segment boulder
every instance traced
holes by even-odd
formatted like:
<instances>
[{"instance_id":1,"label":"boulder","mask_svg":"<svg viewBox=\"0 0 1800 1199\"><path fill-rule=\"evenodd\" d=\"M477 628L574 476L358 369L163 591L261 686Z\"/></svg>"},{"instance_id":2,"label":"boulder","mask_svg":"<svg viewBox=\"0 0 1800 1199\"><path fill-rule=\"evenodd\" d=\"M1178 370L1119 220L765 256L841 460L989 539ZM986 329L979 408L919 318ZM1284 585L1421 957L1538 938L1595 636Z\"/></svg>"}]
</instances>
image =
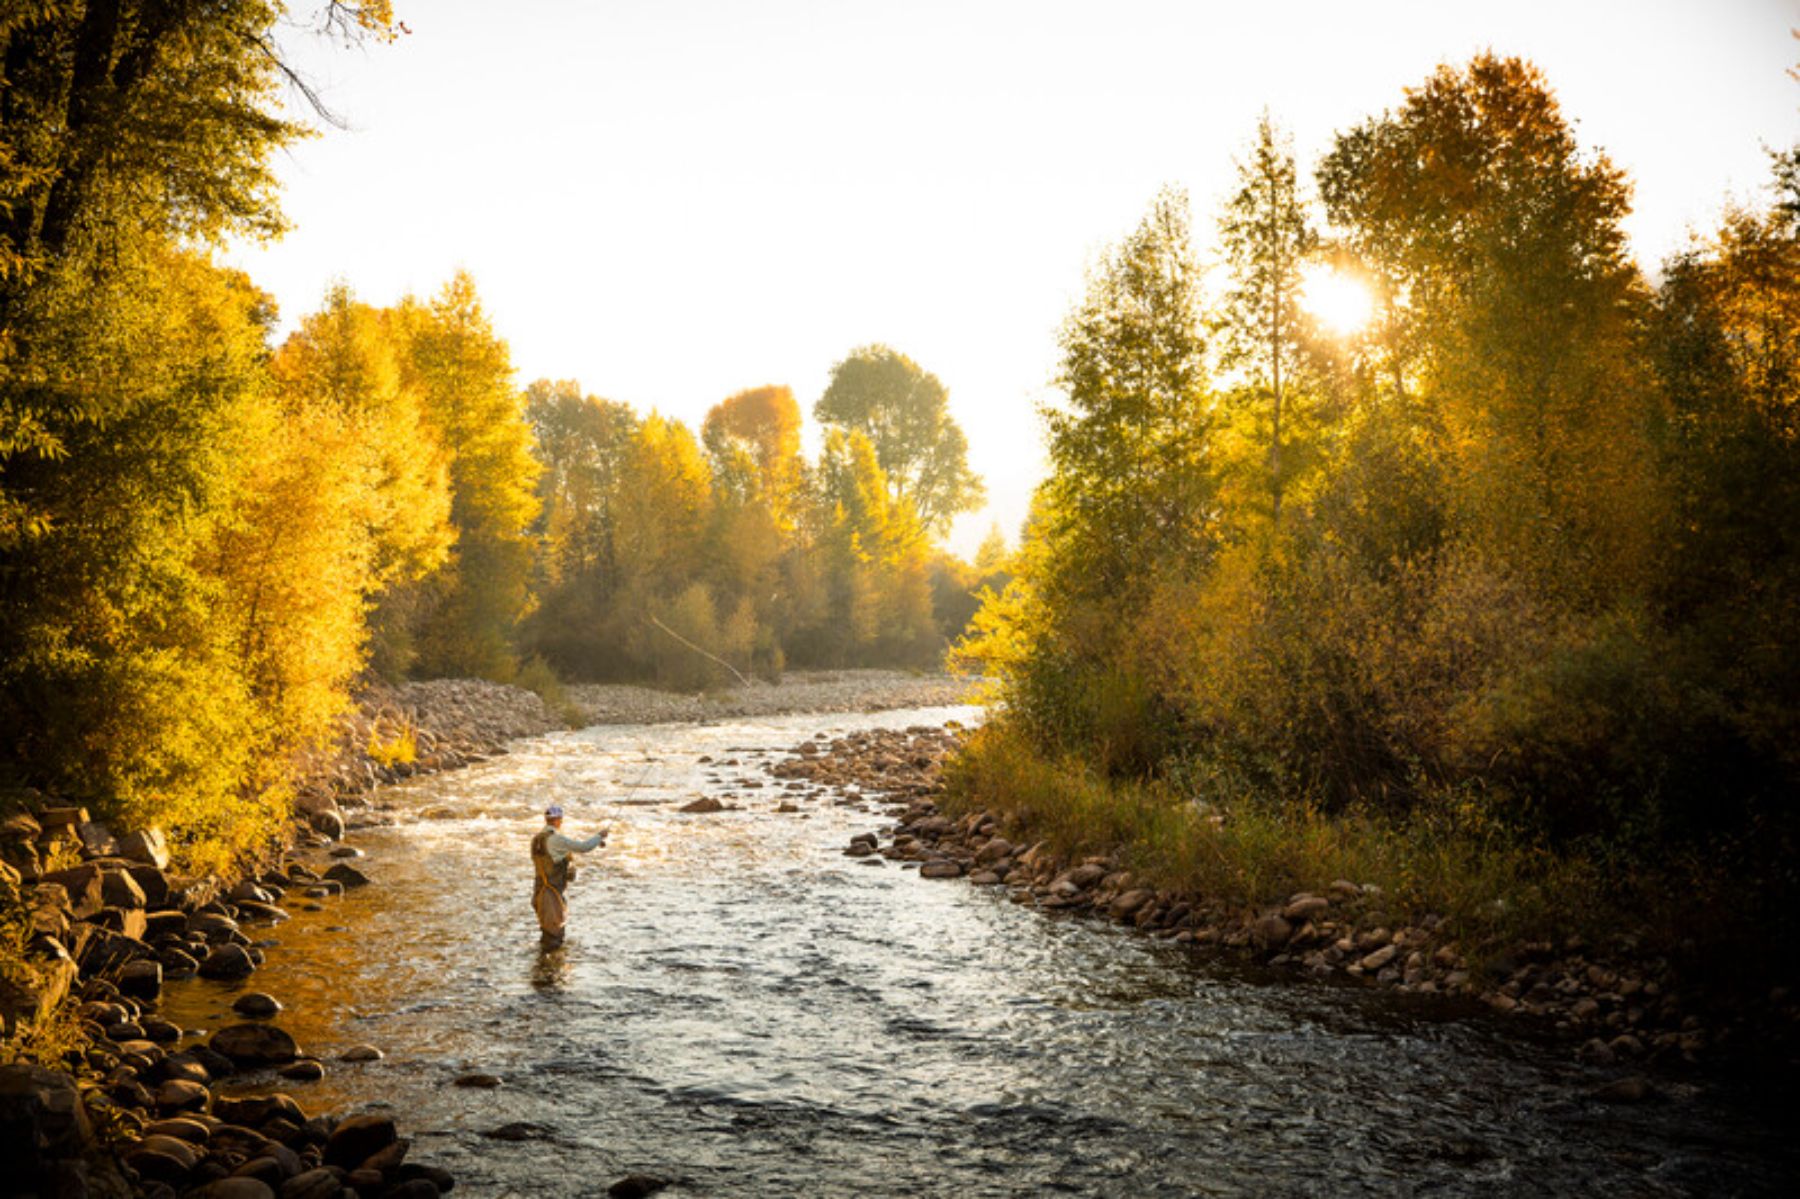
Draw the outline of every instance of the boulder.
<instances>
[{"instance_id":1,"label":"boulder","mask_svg":"<svg viewBox=\"0 0 1800 1199\"><path fill-rule=\"evenodd\" d=\"M127 962L120 969L116 977L116 984L121 994L137 999L153 1002L160 996L163 980L163 967L157 960L145 958Z\"/></svg>"},{"instance_id":2,"label":"boulder","mask_svg":"<svg viewBox=\"0 0 1800 1199\"><path fill-rule=\"evenodd\" d=\"M62 887L66 893L66 907L72 919L83 920L95 915L105 905L102 870L89 864L40 875L39 887L49 884Z\"/></svg>"},{"instance_id":3,"label":"boulder","mask_svg":"<svg viewBox=\"0 0 1800 1199\"><path fill-rule=\"evenodd\" d=\"M1358 963L1363 972L1375 972L1388 965L1399 954L1400 948L1397 944L1389 944L1373 951L1364 956Z\"/></svg>"},{"instance_id":4,"label":"boulder","mask_svg":"<svg viewBox=\"0 0 1800 1199\"><path fill-rule=\"evenodd\" d=\"M171 1137L192 1144L202 1144L210 1137L210 1130L205 1123L189 1117L179 1116L159 1120L147 1126L144 1130L146 1136L158 1136Z\"/></svg>"},{"instance_id":5,"label":"boulder","mask_svg":"<svg viewBox=\"0 0 1800 1199\"><path fill-rule=\"evenodd\" d=\"M325 1070L322 1063L313 1059L301 1059L280 1068L277 1072L282 1078L302 1082L314 1082L322 1080L325 1076Z\"/></svg>"},{"instance_id":6,"label":"boulder","mask_svg":"<svg viewBox=\"0 0 1800 1199\"><path fill-rule=\"evenodd\" d=\"M1254 922L1250 929L1251 941L1256 947L1266 952L1277 950L1285 946L1292 936L1293 929L1288 920L1281 915L1270 914L1262 917Z\"/></svg>"},{"instance_id":7,"label":"boulder","mask_svg":"<svg viewBox=\"0 0 1800 1199\"><path fill-rule=\"evenodd\" d=\"M369 885L370 879L360 871L344 863L340 862L333 865L325 872L324 877L327 881L335 881L345 888L351 888Z\"/></svg>"},{"instance_id":8,"label":"boulder","mask_svg":"<svg viewBox=\"0 0 1800 1199\"><path fill-rule=\"evenodd\" d=\"M265 993L257 992L246 992L238 997L232 1004L233 1010L241 1015L256 1019L266 1019L272 1017L284 1009L282 1004L275 998Z\"/></svg>"},{"instance_id":9,"label":"boulder","mask_svg":"<svg viewBox=\"0 0 1800 1199\"><path fill-rule=\"evenodd\" d=\"M256 1178L242 1177L226 1177L212 1182L190 1194L187 1199L276 1199L276 1193L264 1182Z\"/></svg>"},{"instance_id":10,"label":"boulder","mask_svg":"<svg viewBox=\"0 0 1800 1199\"><path fill-rule=\"evenodd\" d=\"M1327 912L1331 905L1330 899L1306 893L1301 893L1291 897L1281 913L1282 918L1295 925L1314 919Z\"/></svg>"},{"instance_id":11,"label":"boulder","mask_svg":"<svg viewBox=\"0 0 1800 1199\"><path fill-rule=\"evenodd\" d=\"M502 1080L497 1076L485 1073L470 1073L459 1076L453 1080L453 1085L460 1088L492 1089L502 1086Z\"/></svg>"},{"instance_id":12,"label":"boulder","mask_svg":"<svg viewBox=\"0 0 1800 1199\"><path fill-rule=\"evenodd\" d=\"M610 1199L643 1199L670 1186L670 1181L656 1176L637 1174L630 1174L616 1181L609 1186L607 1193Z\"/></svg>"},{"instance_id":13,"label":"boulder","mask_svg":"<svg viewBox=\"0 0 1800 1199\"><path fill-rule=\"evenodd\" d=\"M679 807L677 811L684 813L697 814L708 814L720 812L725 810L725 805L715 797L704 796Z\"/></svg>"},{"instance_id":14,"label":"boulder","mask_svg":"<svg viewBox=\"0 0 1800 1199\"><path fill-rule=\"evenodd\" d=\"M159 872L167 868L170 859L162 829L154 827L130 833L119 839L118 850L119 855Z\"/></svg>"},{"instance_id":15,"label":"boulder","mask_svg":"<svg viewBox=\"0 0 1800 1199\"><path fill-rule=\"evenodd\" d=\"M360 1044L350 1048L341 1054L339 1060L349 1063L361 1063L381 1060L384 1056L383 1052L375 1046L366 1044Z\"/></svg>"},{"instance_id":16,"label":"boulder","mask_svg":"<svg viewBox=\"0 0 1800 1199\"><path fill-rule=\"evenodd\" d=\"M1154 893L1146 889L1135 889L1126 892L1114 899L1109 909L1111 915L1116 918L1125 918L1135 913L1154 898Z\"/></svg>"},{"instance_id":17,"label":"boulder","mask_svg":"<svg viewBox=\"0 0 1800 1199\"><path fill-rule=\"evenodd\" d=\"M231 1061L235 1066L252 1068L291 1062L298 1056L298 1047L291 1035L273 1024L245 1023L228 1026L214 1033L209 1042L210 1048Z\"/></svg>"},{"instance_id":18,"label":"boulder","mask_svg":"<svg viewBox=\"0 0 1800 1199\"><path fill-rule=\"evenodd\" d=\"M441 1192L434 1182L423 1177L417 1177L397 1183L382 1193L382 1199L436 1199Z\"/></svg>"},{"instance_id":19,"label":"boulder","mask_svg":"<svg viewBox=\"0 0 1800 1199\"><path fill-rule=\"evenodd\" d=\"M233 943L227 943L215 947L197 969L201 977L216 980L235 980L247 977L255 970L256 964L247 949Z\"/></svg>"},{"instance_id":20,"label":"boulder","mask_svg":"<svg viewBox=\"0 0 1800 1199\"><path fill-rule=\"evenodd\" d=\"M950 860L940 859L927 862L921 866L919 873L921 878L936 879L949 879L961 877L963 873L963 868L961 864Z\"/></svg>"},{"instance_id":21,"label":"boulder","mask_svg":"<svg viewBox=\"0 0 1800 1199\"><path fill-rule=\"evenodd\" d=\"M202 1083L177 1078L164 1082L155 1094L156 1108L161 1115L173 1115L191 1111L203 1111L211 1099L210 1093Z\"/></svg>"},{"instance_id":22,"label":"boulder","mask_svg":"<svg viewBox=\"0 0 1800 1199\"><path fill-rule=\"evenodd\" d=\"M93 1128L73 1077L26 1062L0 1066L0 1161L4 1161L9 1184L38 1179L51 1161L78 1155L93 1142Z\"/></svg>"},{"instance_id":23,"label":"boulder","mask_svg":"<svg viewBox=\"0 0 1800 1199\"><path fill-rule=\"evenodd\" d=\"M109 905L93 916L90 921L98 926L121 934L134 940L143 940L147 930L146 914L141 907L128 908Z\"/></svg>"},{"instance_id":24,"label":"boulder","mask_svg":"<svg viewBox=\"0 0 1800 1199\"><path fill-rule=\"evenodd\" d=\"M392 1144L398 1139L395 1124L392 1117L376 1113L370 1113L350 1117L340 1122L326 1143L323 1158L324 1163L346 1169L356 1168L372 1155Z\"/></svg>"},{"instance_id":25,"label":"boulder","mask_svg":"<svg viewBox=\"0 0 1800 1199\"><path fill-rule=\"evenodd\" d=\"M76 825L76 833L85 854L90 857L108 857L117 855L120 851L120 846L108 825L103 822L89 821Z\"/></svg>"},{"instance_id":26,"label":"boulder","mask_svg":"<svg viewBox=\"0 0 1800 1199\"><path fill-rule=\"evenodd\" d=\"M91 820L85 807L51 807L39 811L36 818L46 836L64 830L71 830Z\"/></svg>"},{"instance_id":27,"label":"boulder","mask_svg":"<svg viewBox=\"0 0 1800 1199\"><path fill-rule=\"evenodd\" d=\"M237 903L241 918L245 921L266 922L280 922L289 919L289 913L276 905L252 900L244 900Z\"/></svg>"},{"instance_id":28,"label":"boulder","mask_svg":"<svg viewBox=\"0 0 1800 1199\"><path fill-rule=\"evenodd\" d=\"M80 926L87 930L85 942L80 946L77 959L84 973L89 976L104 975L117 971L126 963L137 959L155 957L154 952L140 940L96 924Z\"/></svg>"},{"instance_id":29,"label":"boulder","mask_svg":"<svg viewBox=\"0 0 1800 1199\"><path fill-rule=\"evenodd\" d=\"M296 1175L283 1183L280 1192L280 1199L337 1199L343 1189L339 1173L321 1166Z\"/></svg>"}]
</instances>

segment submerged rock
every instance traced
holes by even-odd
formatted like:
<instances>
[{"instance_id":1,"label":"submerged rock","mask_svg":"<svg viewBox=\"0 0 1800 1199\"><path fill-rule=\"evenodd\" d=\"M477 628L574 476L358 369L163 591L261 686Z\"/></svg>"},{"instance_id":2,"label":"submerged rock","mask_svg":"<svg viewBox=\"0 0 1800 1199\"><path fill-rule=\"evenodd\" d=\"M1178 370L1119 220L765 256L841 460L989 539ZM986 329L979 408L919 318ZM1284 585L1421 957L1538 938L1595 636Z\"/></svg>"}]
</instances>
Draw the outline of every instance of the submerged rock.
<instances>
[{"instance_id":1,"label":"submerged rock","mask_svg":"<svg viewBox=\"0 0 1800 1199\"><path fill-rule=\"evenodd\" d=\"M211 1049L229 1059L234 1065L254 1067L283 1064L293 1061L298 1055L298 1046L291 1035L275 1025L259 1023L245 1023L226 1027L213 1034L209 1044Z\"/></svg>"}]
</instances>

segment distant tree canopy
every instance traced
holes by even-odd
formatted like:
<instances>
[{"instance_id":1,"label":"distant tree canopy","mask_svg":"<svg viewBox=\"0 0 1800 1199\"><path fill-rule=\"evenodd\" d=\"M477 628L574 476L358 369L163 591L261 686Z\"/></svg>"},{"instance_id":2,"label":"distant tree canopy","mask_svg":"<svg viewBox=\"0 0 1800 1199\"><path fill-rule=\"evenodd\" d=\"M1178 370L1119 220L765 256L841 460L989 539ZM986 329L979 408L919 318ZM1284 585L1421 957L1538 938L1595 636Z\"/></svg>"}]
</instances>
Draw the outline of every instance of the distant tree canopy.
<instances>
[{"instance_id":1,"label":"distant tree canopy","mask_svg":"<svg viewBox=\"0 0 1800 1199\"><path fill-rule=\"evenodd\" d=\"M954 515L979 507L986 497L983 484L967 467L967 440L948 410L948 391L936 377L902 354L882 344L858 348L833 368L830 383L814 408L814 416L824 424L862 433L871 443L893 499L907 501L927 530L940 534Z\"/></svg>"},{"instance_id":2,"label":"distant tree canopy","mask_svg":"<svg viewBox=\"0 0 1800 1199\"><path fill-rule=\"evenodd\" d=\"M1791 664L1800 648L1800 441L1793 418L1800 354L1800 222L1794 217L1792 155L1777 155L1774 203L1732 213L1718 236L1673 259L1654 290L1625 254L1628 182L1603 156L1581 148L1542 74L1521 60L1486 55L1436 72L1394 108L1338 135L1316 172L1322 213L1305 204L1290 158L1265 118L1220 227L1224 288L1210 305L1200 292L1180 196L1167 194L1095 274L1064 328L1060 403L1045 413L1055 474L1041 485L1009 586L992 592L956 656L1006 680L1005 720L1049 755L1072 750L1119 777L1172 779L1207 796L1383 813L1558 847L1598 841L1626 853L1678 853L1703 843L1778 846L1800 826L1800 693ZM1330 264L1370 283L1376 312L1368 328L1334 336L1293 306L1300 268Z\"/></svg>"}]
</instances>

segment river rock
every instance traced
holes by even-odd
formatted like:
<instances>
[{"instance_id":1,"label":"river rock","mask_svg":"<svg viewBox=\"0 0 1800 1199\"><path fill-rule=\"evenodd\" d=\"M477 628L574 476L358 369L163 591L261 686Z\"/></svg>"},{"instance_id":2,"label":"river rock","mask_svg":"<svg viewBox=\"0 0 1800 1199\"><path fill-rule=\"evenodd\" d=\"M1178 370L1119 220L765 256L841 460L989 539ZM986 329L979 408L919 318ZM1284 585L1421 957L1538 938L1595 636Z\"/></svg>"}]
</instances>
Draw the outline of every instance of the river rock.
<instances>
[{"instance_id":1,"label":"river rock","mask_svg":"<svg viewBox=\"0 0 1800 1199\"><path fill-rule=\"evenodd\" d=\"M345 1050L340 1056L339 1060L350 1063L362 1063L382 1060L384 1054L379 1048L368 1044L360 1044Z\"/></svg>"},{"instance_id":2,"label":"river rock","mask_svg":"<svg viewBox=\"0 0 1800 1199\"><path fill-rule=\"evenodd\" d=\"M324 1167L320 1167L296 1175L283 1183L280 1193L280 1199L338 1199L343 1190L339 1173Z\"/></svg>"},{"instance_id":3,"label":"river rock","mask_svg":"<svg viewBox=\"0 0 1800 1199\"><path fill-rule=\"evenodd\" d=\"M128 833L119 840L118 851L119 855L159 872L167 868L170 860L163 832L160 828L153 827Z\"/></svg>"},{"instance_id":4,"label":"river rock","mask_svg":"<svg viewBox=\"0 0 1800 1199\"><path fill-rule=\"evenodd\" d=\"M932 879L951 879L961 877L964 871L961 864L952 860L939 859L924 863L919 870L920 877Z\"/></svg>"},{"instance_id":5,"label":"river rock","mask_svg":"<svg viewBox=\"0 0 1800 1199\"><path fill-rule=\"evenodd\" d=\"M397 1141L397 1131L392 1117L376 1113L352 1116L340 1122L326 1143L323 1158L325 1165L354 1169L376 1152Z\"/></svg>"},{"instance_id":6,"label":"river rock","mask_svg":"<svg viewBox=\"0 0 1800 1199\"><path fill-rule=\"evenodd\" d=\"M641 1199L664 1189L670 1185L670 1181L656 1176L637 1174L631 1174L612 1183L607 1192L609 1199Z\"/></svg>"},{"instance_id":7,"label":"river rock","mask_svg":"<svg viewBox=\"0 0 1800 1199\"><path fill-rule=\"evenodd\" d=\"M87 1148L93 1139L92 1123L73 1077L26 1062L0 1066L0 1161L4 1162L9 1183L36 1179L51 1160L75 1156Z\"/></svg>"},{"instance_id":8,"label":"river rock","mask_svg":"<svg viewBox=\"0 0 1800 1199\"><path fill-rule=\"evenodd\" d=\"M1265 952L1271 952L1280 949L1286 945L1292 936L1293 929L1288 920L1282 916L1270 914L1259 918L1252 926L1250 932L1252 943Z\"/></svg>"},{"instance_id":9,"label":"river rock","mask_svg":"<svg viewBox=\"0 0 1800 1199\"><path fill-rule=\"evenodd\" d=\"M679 807L678 811L683 813L698 814L708 814L720 812L725 810L725 805L715 797L703 796Z\"/></svg>"},{"instance_id":10,"label":"river rock","mask_svg":"<svg viewBox=\"0 0 1800 1199\"><path fill-rule=\"evenodd\" d=\"M323 1080L326 1072L322 1063L314 1059L301 1059L280 1068L277 1072L282 1078L303 1082L313 1082Z\"/></svg>"},{"instance_id":11,"label":"river rock","mask_svg":"<svg viewBox=\"0 0 1800 1199\"><path fill-rule=\"evenodd\" d=\"M497 1076L485 1073L470 1073L459 1076L453 1080L453 1085L462 1088L492 1089L502 1086L502 1080Z\"/></svg>"},{"instance_id":12,"label":"river rock","mask_svg":"<svg viewBox=\"0 0 1800 1199\"><path fill-rule=\"evenodd\" d=\"M351 888L369 885L370 879L360 871L344 863L340 862L331 866L324 874L324 878L329 881L335 881L345 888Z\"/></svg>"},{"instance_id":13,"label":"river rock","mask_svg":"<svg viewBox=\"0 0 1800 1199\"><path fill-rule=\"evenodd\" d=\"M198 1082L177 1078L164 1082L155 1094L156 1110L163 1115L173 1115L185 1112L203 1110L211 1100L211 1094L204 1085Z\"/></svg>"},{"instance_id":14,"label":"river rock","mask_svg":"<svg viewBox=\"0 0 1800 1199\"><path fill-rule=\"evenodd\" d=\"M121 867L113 867L101 871L103 901L106 905L128 909L141 910L147 907L147 896L131 871Z\"/></svg>"},{"instance_id":15,"label":"river rock","mask_svg":"<svg viewBox=\"0 0 1800 1199\"><path fill-rule=\"evenodd\" d=\"M248 949L234 943L227 943L215 947L199 967L198 972L202 978L217 980L235 980L247 977L255 971L256 964Z\"/></svg>"},{"instance_id":16,"label":"river rock","mask_svg":"<svg viewBox=\"0 0 1800 1199\"><path fill-rule=\"evenodd\" d=\"M283 1010L284 1006L272 996L261 992L244 992L232 1004L233 1010L239 1014L254 1019L269 1019Z\"/></svg>"},{"instance_id":17,"label":"river rock","mask_svg":"<svg viewBox=\"0 0 1800 1199\"><path fill-rule=\"evenodd\" d=\"M1331 904L1329 899L1307 893L1293 895L1280 913L1282 918L1297 926L1307 921L1315 919L1329 911Z\"/></svg>"},{"instance_id":18,"label":"river rock","mask_svg":"<svg viewBox=\"0 0 1800 1199\"><path fill-rule=\"evenodd\" d=\"M1146 889L1134 889L1125 892L1113 900L1108 910L1114 918L1121 919L1131 916L1154 898L1154 893Z\"/></svg>"},{"instance_id":19,"label":"river rock","mask_svg":"<svg viewBox=\"0 0 1800 1199\"><path fill-rule=\"evenodd\" d=\"M203 1144L210 1137L210 1131L207 1125L199 1120L185 1116L176 1116L157 1120L144 1128L145 1137L158 1136L171 1137L193 1145Z\"/></svg>"},{"instance_id":20,"label":"river rock","mask_svg":"<svg viewBox=\"0 0 1800 1199\"><path fill-rule=\"evenodd\" d=\"M109 857L117 855L120 851L120 846L109 825L99 821L87 821L75 826L76 835L81 844L84 854L89 857Z\"/></svg>"},{"instance_id":21,"label":"river rock","mask_svg":"<svg viewBox=\"0 0 1800 1199\"><path fill-rule=\"evenodd\" d=\"M229 1177L214 1181L192 1193L186 1199L276 1199L275 1192L264 1182L255 1178L239 1177Z\"/></svg>"},{"instance_id":22,"label":"river rock","mask_svg":"<svg viewBox=\"0 0 1800 1199\"><path fill-rule=\"evenodd\" d=\"M162 964L154 959L139 959L125 963L120 969L116 977L116 984L121 994L153 1003L160 994L164 977Z\"/></svg>"},{"instance_id":23,"label":"river rock","mask_svg":"<svg viewBox=\"0 0 1800 1199\"><path fill-rule=\"evenodd\" d=\"M66 894L65 908L74 920L84 920L96 914L105 906L103 872L90 864L44 874L39 877L39 886L50 885L60 886Z\"/></svg>"},{"instance_id":24,"label":"river rock","mask_svg":"<svg viewBox=\"0 0 1800 1199\"><path fill-rule=\"evenodd\" d=\"M420 1176L400 1182L382 1192L382 1199L436 1199L440 1192L434 1183Z\"/></svg>"},{"instance_id":25,"label":"river rock","mask_svg":"<svg viewBox=\"0 0 1800 1199\"><path fill-rule=\"evenodd\" d=\"M164 1136L150 1136L124 1153L123 1160L144 1179L153 1182L176 1184L185 1180L198 1163L199 1157L191 1145L178 1139Z\"/></svg>"},{"instance_id":26,"label":"river rock","mask_svg":"<svg viewBox=\"0 0 1800 1199\"><path fill-rule=\"evenodd\" d=\"M281 922L289 919L289 913L280 907L273 904L250 900L244 900L237 904L242 919L246 921L267 922Z\"/></svg>"},{"instance_id":27,"label":"river rock","mask_svg":"<svg viewBox=\"0 0 1800 1199\"><path fill-rule=\"evenodd\" d=\"M1612 1081L1589 1091L1589 1098L1605 1103L1628 1104L1640 1103L1655 1097L1657 1093L1649 1080L1641 1076L1629 1076Z\"/></svg>"},{"instance_id":28,"label":"river rock","mask_svg":"<svg viewBox=\"0 0 1800 1199\"><path fill-rule=\"evenodd\" d=\"M290 1034L275 1025L258 1023L245 1023L225 1027L212 1035L209 1047L240 1067L256 1067L285 1064L298 1057L298 1047Z\"/></svg>"},{"instance_id":29,"label":"river rock","mask_svg":"<svg viewBox=\"0 0 1800 1199\"><path fill-rule=\"evenodd\" d=\"M1400 947L1394 944L1390 944L1366 954L1358 963L1361 969L1366 972L1373 972L1378 971L1389 964L1398 955Z\"/></svg>"}]
</instances>

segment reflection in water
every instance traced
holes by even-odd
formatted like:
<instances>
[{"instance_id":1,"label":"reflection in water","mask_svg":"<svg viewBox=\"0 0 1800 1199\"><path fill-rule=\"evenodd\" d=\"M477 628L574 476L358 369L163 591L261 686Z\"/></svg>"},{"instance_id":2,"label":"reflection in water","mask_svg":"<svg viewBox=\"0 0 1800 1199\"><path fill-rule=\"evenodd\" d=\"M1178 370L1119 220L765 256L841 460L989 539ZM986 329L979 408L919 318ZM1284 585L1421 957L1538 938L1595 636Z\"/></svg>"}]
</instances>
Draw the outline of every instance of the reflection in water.
<instances>
[{"instance_id":1,"label":"reflection in water","mask_svg":"<svg viewBox=\"0 0 1800 1199\"><path fill-rule=\"evenodd\" d=\"M560 989L566 984L568 975L567 943L553 948L544 947L540 945L536 962L531 973L531 985L538 989Z\"/></svg>"},{"instance_id":2,"label":"reflection in water","mask_svg":"<svg viewBox=\"0 0 1800 1199\"><path fill-rule=\"evenodd\" d=\"M668 1195L1077 1195L1530 1194L1645 1195L1782 1193L1796 1166L1779 1099L1714 1083L1664 1082L1675 1101L1633 1108L1599 1107L1582 1097L1602 1077L1549 1051L1352 988L1278 983L1196 960L1175 946L1084 920L1044 918L991 889L924 882L892 863L841 856L849 835L879 826L877 815L773 786L761 767L815 731L968 717L961 709L851 717L792 717L731 725L602 728L526 741L505 758L382 793L399 823L355 834L374 882L280 927L268 965L249 982L289 1006L280 1021L329 1065L326 1081L286 1087L315 1111L386 1102L402 1112L419 1157L456 1171L459 1195L591 1196L630 1171L681 1179ZM542 952L530 903L529 840L549 802L562 803L576 832L611 824L609 846L581 863L565 946ZM184 1027L228 1024L235 986L197 981L171 986L167 1006ZM499 1144L481 1134L507 1122L540 1126L543 1139ZM337 1063L341 1049L366 1040L386 1051L383 1062ZM693 816L675 809L700 793L736 810ZM452 1087L467 1072L499 1075L495 1091Z\"/></svg>"}]
</instances>

